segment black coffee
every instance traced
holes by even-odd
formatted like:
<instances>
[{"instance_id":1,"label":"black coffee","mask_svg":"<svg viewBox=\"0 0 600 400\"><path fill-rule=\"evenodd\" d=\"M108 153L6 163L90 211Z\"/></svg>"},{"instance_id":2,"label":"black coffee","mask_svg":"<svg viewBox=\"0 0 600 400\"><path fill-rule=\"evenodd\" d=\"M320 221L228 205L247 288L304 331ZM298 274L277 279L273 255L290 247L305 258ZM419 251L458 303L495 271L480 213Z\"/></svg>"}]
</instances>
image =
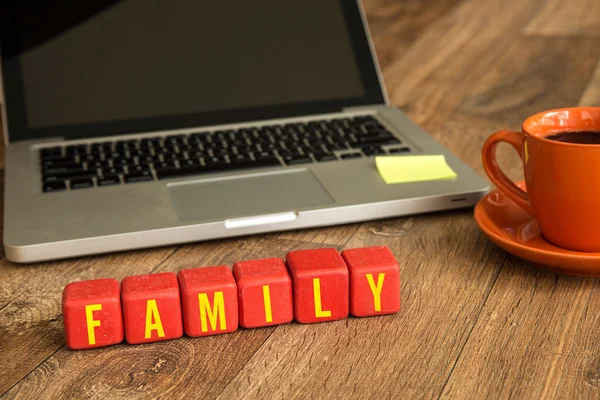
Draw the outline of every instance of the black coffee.
<instances>
[{"instance_id":1,"label":"black coffee","mask_svg":"<svg viewBox=\"0 0 600 400\"><path fill-rule=\"evenodd\" d=\"M546 139L553 140L561 142L581 144L600 144L600 131L566 131L546 136Z\"/></svg>"}]
</instances>

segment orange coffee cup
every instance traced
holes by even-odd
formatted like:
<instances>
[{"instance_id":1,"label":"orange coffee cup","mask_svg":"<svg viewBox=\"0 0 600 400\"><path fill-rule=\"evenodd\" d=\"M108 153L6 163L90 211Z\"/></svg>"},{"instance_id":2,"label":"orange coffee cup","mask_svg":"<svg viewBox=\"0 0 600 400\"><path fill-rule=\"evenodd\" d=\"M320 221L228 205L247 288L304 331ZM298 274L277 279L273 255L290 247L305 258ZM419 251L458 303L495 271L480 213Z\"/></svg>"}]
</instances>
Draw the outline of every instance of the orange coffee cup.
<instances>
[{"instance_id":1,"label":"orange coffee cup","mask_svg":"<svg viewBox=\"0 0 600 400\"><path fill-rule=\"evenodd\" d=\"M563 132L594 131L600 132L600 107L575 107L541 112L526 119L522 126L522 132L502 131L493 134L485 143L482 154L484 168L493 183L519 206L536 218L541 232L546 240L557 246L572 250L586 252L600 252L600 144L586 144L562 142L546 138L547 136ZM523 162L527 193L520 189L500 170L495 157L496 146L500 142L506 142L516 149Z\"/></svg>"}]
</instances>

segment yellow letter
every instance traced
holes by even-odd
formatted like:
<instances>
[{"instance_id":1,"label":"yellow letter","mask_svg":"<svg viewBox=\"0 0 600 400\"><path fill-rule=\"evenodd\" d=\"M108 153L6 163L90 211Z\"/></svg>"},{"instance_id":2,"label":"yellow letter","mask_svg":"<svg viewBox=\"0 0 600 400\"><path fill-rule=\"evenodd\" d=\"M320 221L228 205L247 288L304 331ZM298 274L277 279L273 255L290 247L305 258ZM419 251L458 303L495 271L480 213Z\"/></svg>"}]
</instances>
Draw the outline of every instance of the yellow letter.
<instances>
[{"instance_id":1,"label":"yellow letter","mask_svg":"<svg viewBox=\"0 0 600 400\"><path fill-rule=\"evenodd\" d=\"M313 278L314 299L315 305L315 317L319 318L320 317L331 317L331 310L322 310L321 298L320 283L320 278Z\"/></svg>"},{"instance_id":2,"label":"yellow letter","mask_svg":"<svg viewBox=\"0 0 600 400\"><path fill-rule=\"evenodd\" d=\"M374 297L374 307L375 311L381 311L381 301L380 297L385 275L385 273L379 273L378 278L377 285L375 285L372 274L365 274L368 281L369 285Z\"/></svg>"},{"instance_id":3,"label":"yellow letter","mask_svg":"<svg viewBox=\"0 0 600 400\"><path fill-rule=\"evenodd\" d=\"M271 306L270 293L270 289L268 285L265 285L261 288L263 288L263 294L264 302L265 314L266 322L272 322L272 313Z\"/></svg>"},{"instance_id":4,"label":"yellow letter","mask_svg":"<svg viewBox=\"0 0 600 400\"><path fill-rule=\"evenodd\" d=\"M216 331L216 326L217 318L219 318L220 328L222 331L227 329L226 324L224 301L223 292L219 291L214 293L214 303L212 309L206 293L198 293L201 323L201 332L208 332L207 313L209 319L212 331Z\"/></svg>"},{"instance_id":5,"label":"yellow letter","mask_svg":"<svg viewBox=\"0 0 600 400\"><path fill-rule=\"evenodd\" d=\"M85 306L86 319L88 335L88 342L91 346L96 344L94 327L99 327L102 323L98 320L93 320L93 311L98 311L102 310L102 304L92 304Z\"/></svg>"},{"instance_id":6,"label":"yellow letter","mask_svg":"<svg viewBox=\"0 0 600 400\"><path fill-rule=\"evenodd\" d=\"M163 327L161 321L160 315L158 311L156 300L151 299L147 301L146 324L145 333L145 338L150 340L151 336L152 330L157 330L158 337L162 338L165 336ZM154 323L152 322L154 319Z\"/></svg>"}]
</instances>

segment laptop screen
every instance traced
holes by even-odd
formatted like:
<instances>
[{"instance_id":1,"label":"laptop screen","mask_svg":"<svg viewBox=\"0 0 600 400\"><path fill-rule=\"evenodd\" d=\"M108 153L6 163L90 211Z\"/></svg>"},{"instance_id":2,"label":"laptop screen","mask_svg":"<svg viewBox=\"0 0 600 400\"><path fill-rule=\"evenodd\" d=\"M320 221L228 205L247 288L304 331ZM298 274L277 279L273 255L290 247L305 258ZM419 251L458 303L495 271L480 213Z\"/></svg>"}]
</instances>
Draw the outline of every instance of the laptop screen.
<instances>
[{"instance_id":1,"label":"laptop screen","mask_svg":"<svg viewBox=\"0 0 600 400\"><path fill-rule=\"evenodd\" d=\"M186 127L334 111L353 105L382 103L383 99L357 6L353 1L304 0L300 1L263 0L233 2L185 0L156 1L142 0L120 1L82 1L41 2L35 6L15 6L8 15L2 35L2 50L5 97L11 141L56 136L73 138Z\"/></svg>"}]
</instances>

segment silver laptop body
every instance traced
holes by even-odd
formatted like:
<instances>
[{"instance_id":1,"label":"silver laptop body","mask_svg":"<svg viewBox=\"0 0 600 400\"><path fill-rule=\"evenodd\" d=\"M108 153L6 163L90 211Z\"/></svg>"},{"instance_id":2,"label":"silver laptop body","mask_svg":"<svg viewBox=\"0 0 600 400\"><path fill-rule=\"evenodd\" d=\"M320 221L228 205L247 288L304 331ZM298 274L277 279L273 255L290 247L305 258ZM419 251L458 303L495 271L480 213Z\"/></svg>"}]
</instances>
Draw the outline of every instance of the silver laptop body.
<instances>
[{"instance_id":1,"label":"silver laptop body","mask_svg":"<svg viewBox=\"0 0 600 400\"><path fill-rule=\"evenodd\" d=\"M2 36L4 98L1 104L6 147L5 168L4 244L7 259L17 262L30 262L252 234L324 226L472 206L488 191L488 184L395 107L389 106L359 2L288 1L239 2L239 10L228 10L225 5L182 0L156 4L139 0L130 0L115 4L86 6L63 19L64 28L31 33L13 21ZM444 154L457 179L386 185L375 167L375 154L413 155ZM253 166L262 150L271 153L271 164ZM65 164L86 176L70 177L59 169ZM194 164L198 172L178 176L185 163ZM249 159L238 168L230 167L236 157ZM363 135L372 125L394 137L378 132ZM154 162L143 163L140 154L147 154ZM57 10L36 10L37 14L50 15ZM213 156L222 169L210 169ZM159 22L159 33L149 28ZM213 143L225 137L230 143ZM266 24L261 19L284 22ZM187 33L194 39L178 39ZM110 170L126 158L116 171Z\"/></svg>"}]
</instances>

